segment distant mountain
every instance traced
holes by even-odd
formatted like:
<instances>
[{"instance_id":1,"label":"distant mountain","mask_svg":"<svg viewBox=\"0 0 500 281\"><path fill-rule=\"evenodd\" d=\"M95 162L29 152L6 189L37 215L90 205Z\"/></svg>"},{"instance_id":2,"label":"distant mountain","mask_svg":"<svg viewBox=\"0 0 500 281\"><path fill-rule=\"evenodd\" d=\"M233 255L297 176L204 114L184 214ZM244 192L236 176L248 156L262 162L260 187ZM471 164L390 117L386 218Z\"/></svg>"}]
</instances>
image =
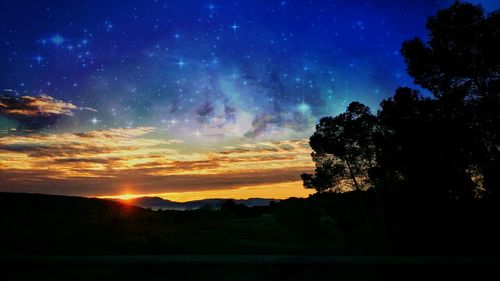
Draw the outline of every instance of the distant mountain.
<instances>
[{"instance_id":1,"label":"distant mountain","mask_svg":"<svg viewBox=\"0 0 500 281\"><path fill-rule=\"evenodd\" d=\"M212 199L197 200L184 202L178 202L172 201L158 197L140 197L138 198L123 200L122 202L133 205L139 206L145 208L150 208L154 210L160 209L181 210L189 210L203 208L218 209L223 203L226 199L222 199L218 198ZM267 206L273 201L277 202L280 200L274 199L250 198L248 199L232 199L237 204L242 204L248 207L261 206Z\"/></svg>"}]
</instances>

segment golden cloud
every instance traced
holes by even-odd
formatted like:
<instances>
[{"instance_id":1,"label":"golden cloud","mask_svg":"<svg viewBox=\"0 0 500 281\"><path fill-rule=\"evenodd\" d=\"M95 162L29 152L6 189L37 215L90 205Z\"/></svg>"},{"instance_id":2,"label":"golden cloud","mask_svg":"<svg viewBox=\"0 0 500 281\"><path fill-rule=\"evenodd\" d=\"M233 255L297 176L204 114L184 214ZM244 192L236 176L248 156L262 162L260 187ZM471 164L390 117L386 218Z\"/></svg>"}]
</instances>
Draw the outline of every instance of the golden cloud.
<instances>
[{"instance_id":1,"label":"golden cloud","mask_svg":"<svg viewBox=\"0 0 500 281\"><path fill-rule=\"evenodd\" d=\"M53 98L47 95L41 95L36 97L32 96L10 97L12 96L0 96L0 109L3 114L8 115L33 116L65 115L71 116L73 115L72 110L77 109L77 107L71 103L61 101Z\"/></svg>"},{"instance_id":2,"label":"golden cloud","mask_svg":"<svg viewBox=\"0 0 500 281\"><path fill-rule=\"evenodd\" d=\"M71 103L55 99L53 97L43 94L39 96L17 96L13 91L7 90L0 91L0 115L14 120L19 122L22 129L37 129L45 127L54 123L60 118L66 116L73 116L73 111L77 109L83 110L96 111L95 109L85 107L81 108Z\"/></svg>"},{"instance_id":3,"label":"golden cloud","mask_svg":"<svg viewBox=\"0 0 500 281\"><path fill-rule=\"evenodd\" d=\"M122 128L74 133L11 135L0 137L0 178L7 179L0 187L0 191L20 191L79 195L106 196L132 192L140 194L149 193L186 192L205 190L237 189L243 187L300 181L300 173L313 170L307 140L292 140L275 142L243 143L239 145L208 149L201 151L192 151L181 145L182 141L168 139L157 134L157 129L150 127L137 128Z\"/></svg>"}]
</instances>

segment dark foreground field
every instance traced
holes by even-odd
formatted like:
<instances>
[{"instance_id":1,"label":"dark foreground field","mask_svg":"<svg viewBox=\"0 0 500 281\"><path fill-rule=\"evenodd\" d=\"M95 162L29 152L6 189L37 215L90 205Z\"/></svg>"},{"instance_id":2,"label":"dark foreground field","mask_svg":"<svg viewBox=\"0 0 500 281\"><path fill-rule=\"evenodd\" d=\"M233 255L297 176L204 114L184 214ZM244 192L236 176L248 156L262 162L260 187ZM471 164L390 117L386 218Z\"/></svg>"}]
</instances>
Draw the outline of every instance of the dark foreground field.
<instances>
[{"instance_id":1,"label":"dark foreground field","mask_svg":"<svg viewBox=\"0 0 500 281\"><path fill-rule=\"evenodd\" d=\"M287 227L277 222L272 208L264 207L249 208L237 205L217 211L203 210L181 211L154 211L106 200L59 196L2 193L0 197L0 218L2 227L1 240L1 251L6 254L89 254L93 255L108 254L313 254L342 253L343 249L337 249L336 243L331 243L330 237L314 238L299 231L292 231Z\"/></svg>"},{"instance_id":2,"label":"dark foreground field","mask_svg":"<svg viewBox=\"0 0 500 281\"><path fill-rule=\"evenodd\" d=\"M285 200L267 207L247 207L229 202L218 210L154 211L106 200L59 196L28 194L0 193L0 248L1 280L86 280L90 279L139 280L147 276L160 279L179 280L203 279L210 280L328 280L335 278L365 279L377 276L389 280L420 280L429 276L441 278L456 277L480 278L494 272L500 263L495 247L487 237L495 233L483 235L485 239L474 239L469 244L462 241L463 233L454 238L447 235L468 223L464 218L459 224L442 221L443 216L437 216L443 226L440 230L433 223L429 224L434 232L424 231L428 236L417 233L409 236L403 226L394 231L391 227L382 227L377 213L360 212L358 193ZM361 200L373 209L370 192Z\"/></svg>"}]
</instances>

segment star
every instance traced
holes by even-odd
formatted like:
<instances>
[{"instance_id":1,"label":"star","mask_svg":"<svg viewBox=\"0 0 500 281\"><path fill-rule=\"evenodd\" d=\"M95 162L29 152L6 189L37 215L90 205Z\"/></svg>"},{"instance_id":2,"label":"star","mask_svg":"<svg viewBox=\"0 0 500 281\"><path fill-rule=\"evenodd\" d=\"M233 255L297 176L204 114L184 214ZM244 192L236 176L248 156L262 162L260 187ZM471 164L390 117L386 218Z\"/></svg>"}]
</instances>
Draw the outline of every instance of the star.
<instances>
[{"instance_id":1,"label":"star","mask_svg":"<svg viewBox=\"0 0 500 281\"><path fill-rule=\"evenodd\" d=\"M187 64L181 59L176 63L179 67L180 68L181 68L185 65Z\"/></svg>"},{"instance_id":2,"label":"star","mask_svg":"<svg viewBox=\"0 0 500 281\"><path fill-rule=\"evenodd\" d=\"M91 118L91 122L95 125L100 121L94 117L93 118L92 120Z\"/></svg>"},{"instance_id":3,"label":"star","mask_svg":"<svg viewBox=\"0 0 500 281\"><path fill-rule=\"evenodd\" d=\"M54 44L58 46L62 44L65 40L61 35L58 34L54 35L51 39L50 37L50 41L54 43Z\"/></svg>"},{"instance_id":4,"label":"star","mask_svg":"<svg viewBox=\"0 0 500 281\"><path fill-rule=\"evenodd\" d=\"M298 110L303 113L307 112L311 108L307 103L303 102L301 103L297 106L297 108Z\"/></svg>"},{"instance_id":5,"label":"star","mask_svg":"<svg viewBox=\"0 0 500 281\"><path fill-rule=\"evenodd\" d=\"M234 22L232 26L230 26L231 30L232 28L235 33L237 29L241 27L239 26L235 23Z\"/></svg>"}]
</instances>

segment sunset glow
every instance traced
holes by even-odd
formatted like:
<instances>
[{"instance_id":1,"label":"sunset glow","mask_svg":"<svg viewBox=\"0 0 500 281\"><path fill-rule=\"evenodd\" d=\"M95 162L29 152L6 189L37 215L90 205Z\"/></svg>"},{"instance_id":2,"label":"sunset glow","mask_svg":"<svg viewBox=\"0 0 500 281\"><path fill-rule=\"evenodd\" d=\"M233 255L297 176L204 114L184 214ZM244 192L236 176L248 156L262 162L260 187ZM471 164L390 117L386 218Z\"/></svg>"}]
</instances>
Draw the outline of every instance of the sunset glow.
<instances>
[{"instance_id":1,"label":"sunset glow","mask_svg":"<svg viewBox=\"0 0 500 281\"><path fill-rule=\"evenodd\" d=\"M165 131L151 127L135 127L69 133L40 133L25 135L0 136L0 175L5 175L6 188L16 187L16 190L26 192L41 192L50 186L50 192L58 194L128 198L154 194L166 198L175 198L179 200L187 200L195 198L224 197L245 198L254 197L281 198L293 196L303 197L309 194L298 181L300 173L310 171L313 167L309 157L310 151L307 140L297 140L237 142L232 145L213 144L203 148L197 147L191 148L189 141L170 139Z\"/></svg>"},{"instance_id":2,"label":"sunset glow","mask_svg":"<svg viewBox=\"0 0 500 281\"><path fill-rule=\"evenodd\" d=\"M291 197L306 197L313 193L313 190L304 189L301 181L295 181L276 184L243 187L235 189L199 191L189 192L177 192L153 194L123 194L115 196L102 196L98 198L107 199L120 199L127 200L140 197L158 197L178 202L182 202L212 198L231 199L265 198L280 199L285 199Z\"/></svg>"}]
</instances>

